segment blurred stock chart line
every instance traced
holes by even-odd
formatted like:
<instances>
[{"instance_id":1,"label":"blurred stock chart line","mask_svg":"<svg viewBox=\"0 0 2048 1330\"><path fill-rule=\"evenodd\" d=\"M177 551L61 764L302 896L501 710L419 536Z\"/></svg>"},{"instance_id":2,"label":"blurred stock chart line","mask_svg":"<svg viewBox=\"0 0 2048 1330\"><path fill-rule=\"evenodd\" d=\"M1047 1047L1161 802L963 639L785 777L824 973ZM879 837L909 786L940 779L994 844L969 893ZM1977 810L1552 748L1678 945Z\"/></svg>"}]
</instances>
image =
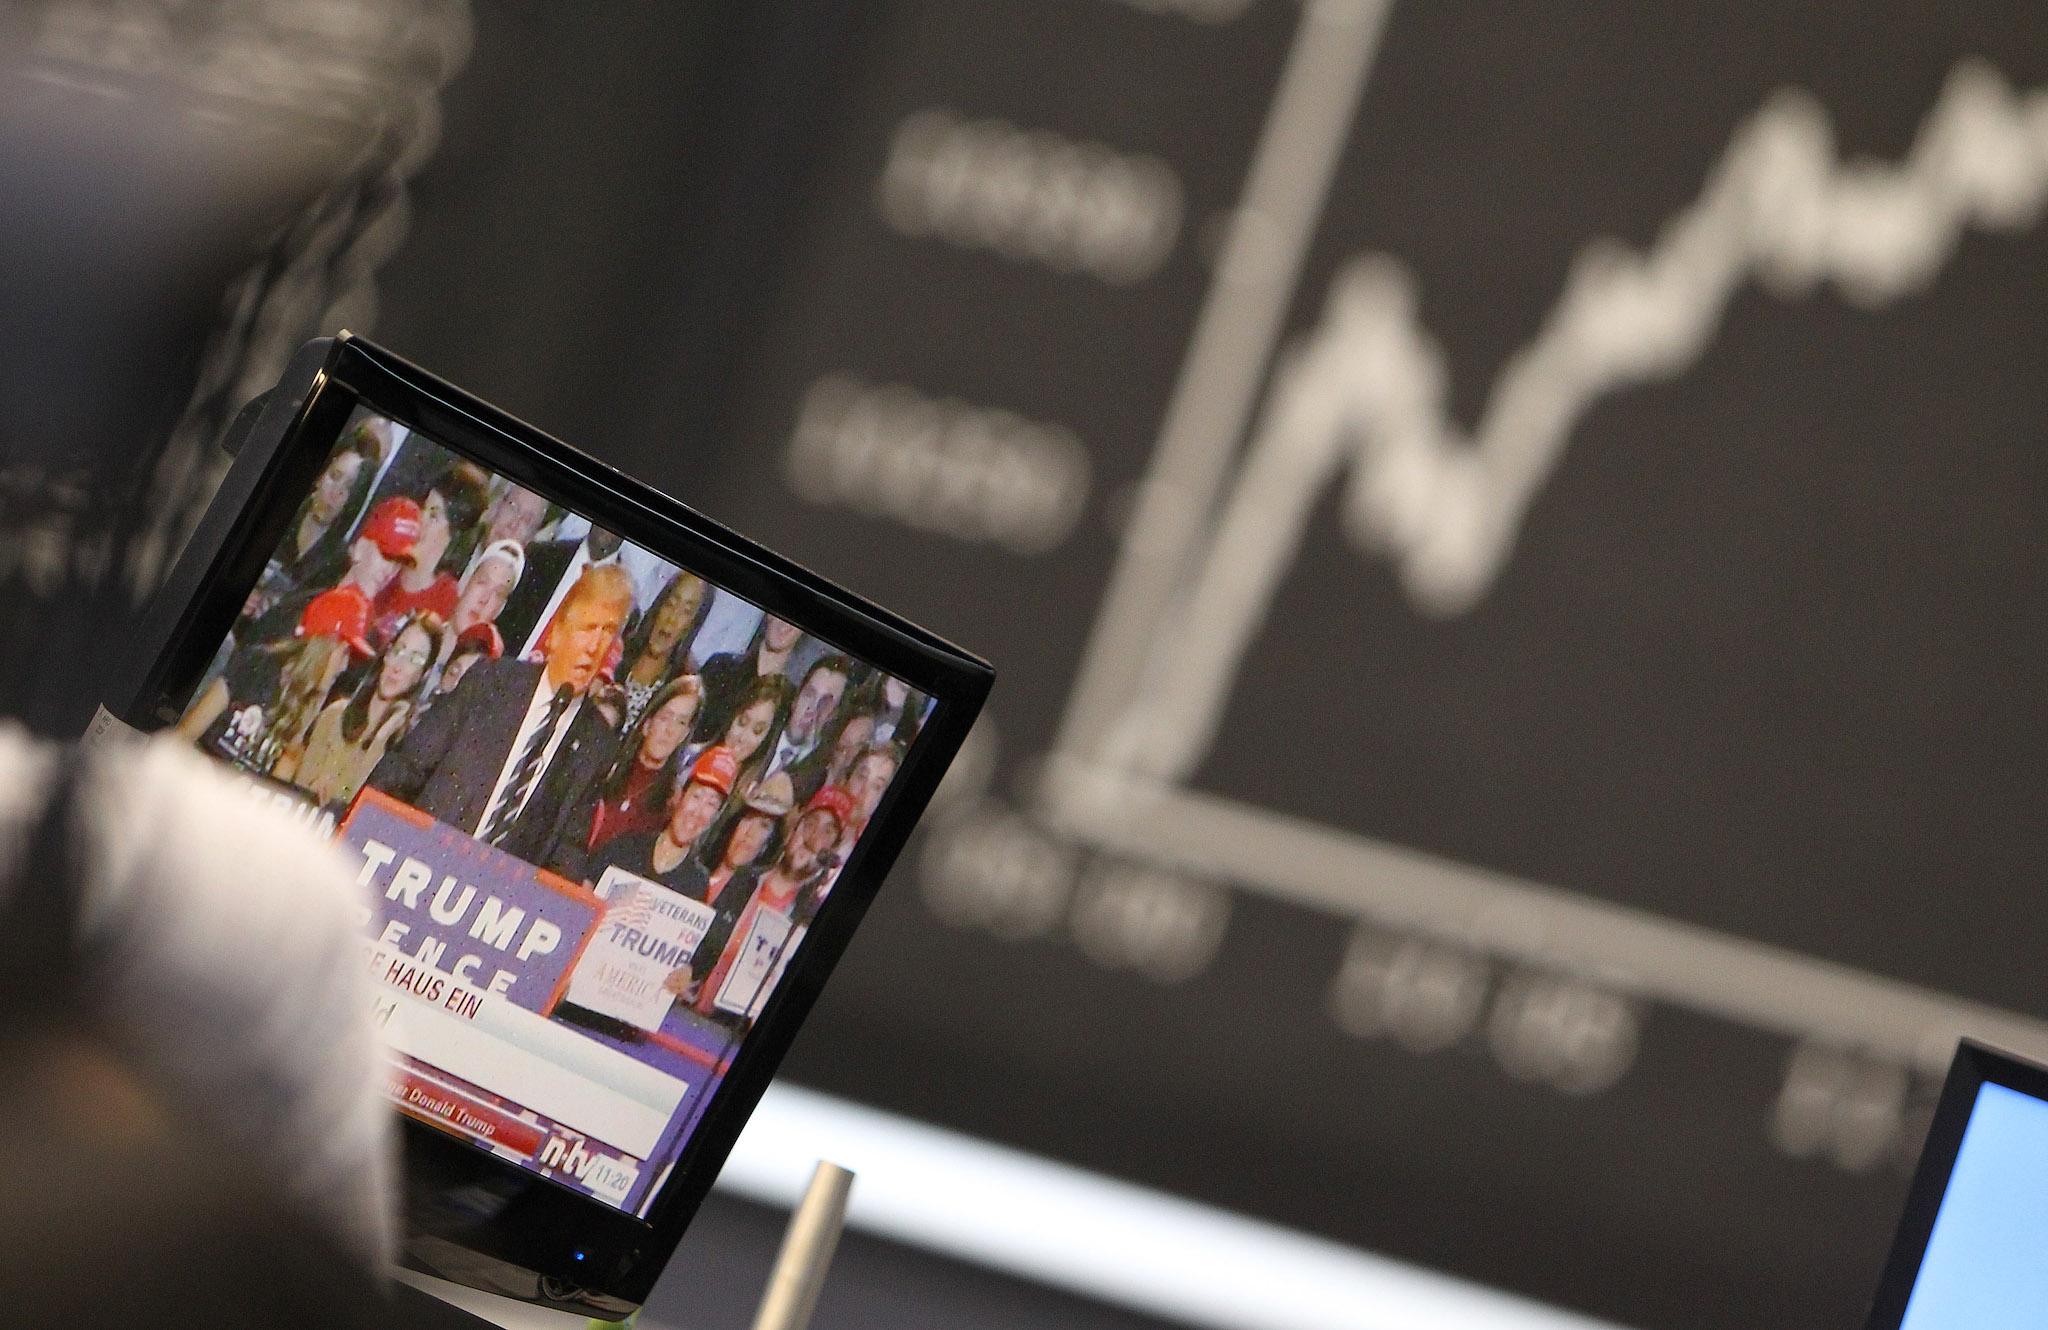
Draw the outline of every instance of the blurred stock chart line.
<instances>
[{"instance_id":1,"label":"blurred stock chart line","mask_svg":"<svg viewBox=\"0 0 2048 1330\"><path fill-rule=\"evenodd\" d=\"M1345 484L1350 531L1363 552L1392 558L1419 613L1452 616L1471 608L1511 556L1518 523L1594 401L1626 386L1680 374L1705 351L1735 290L1751 280L1790 300L1828 283L1854 305L1877 310L1932 283L1966 229L2020 230L2036 224L2048 199L2048 93L2017 94L1986 62L1959 63L1902 162L1838 161L1824 108L1798 90L1781 92L1735 132L1696 201L1668 222L1645 253L1602 238L1584 247L1538 336L1509 359L1469 437L1448 416L1448 366L1420 323L1412 279L1394 256L1359 257L1339 274L1319 327L1285 350L1240 461L1237 444L1363 81L1385 5L1330 2L1307 10L1249 185L1084 660L1044 787L1053 824L1110 849L1225 876L1240 888L1444 938L1802 1040L1847 1044L1939 1070L1963 1031L2048 1054L2048 1024L1851 970L1190 791L1182 784L1213 744L1244 654L1298 554L1312 506L1334 485ZM1555 993L1550 1008L1617 1056L1582 1072L1596 1082L1623 1070L1632 1021L1588 990Z\"/></svg>"},{"instance_id":2,"label":"blurred stock chart line","mask_svg":"<svg viewBox=\"0 0 2048 1330\"><path fill-rule=\"evenodd\" d=\"M1143 480L1138 485L1054 746L1025 800L1039 827L1114 858L1080 873L1072 920L1081 947L1106 963L1172 981L1204 969L1224 932L1230 891L1261 895L1360 923L1329 996L1339 1026L1429 1052L1482 1029L1510 1072L1583 1094L1624 1076L1638 1050L1643 1000L1662 1002L1795 1041L1772 1131L1788 1153L1826 1152L1858 1169L1897 1128L1846 1128L1862 1097L1892 1101L1905 1074L1939 1072L1961 1032L2048 1056L2048 1022L1794 951L1457 861L1197 788L1189 778L1218 741L1245 655L1297 560L1313 507L1335 487L1357 552L1392 563L1417 615L1455 618L1479 603L1512 556L1520 523L1593 404L1610 393L1683 375L1714 341L1730 300L1750 284L1787 303L1830 291L1852 308L1876 314L1929 288L1966 232L2027 232L2048 203L2048 93L2017 89L1986 60L1958 61L1902 158L1875 161L1837 152L1826 106L1799 88L1783 88L1735 126L1696 194L1640 251L1603 237L1584 244L1536 334L1504 363L1469 434L1446 405L1451 370L1420 316L1415 278L1396 254L1357 255L1337 272L1312 329L1283 341L1284 325L1385 28L1387 0L1318 0L1305 4ZM927 856L928 893L940 912L1027 937L1066 907L1075 864L1004 814L939 835ZM1085 458L1064 430L1009 418L1009 434L1043 436L1037 487L1011 486L1049 546L1067 533L1087 482ZM903 234L944 234L912 217L883 181L882 214ZM1094 267L1105 282L1135 281L1159 262L1146 257ZM800 420L790 455L794 481L818 428ZM957 790L987 781L987 768L970 762Z\"/></svg>"}]
</instances>

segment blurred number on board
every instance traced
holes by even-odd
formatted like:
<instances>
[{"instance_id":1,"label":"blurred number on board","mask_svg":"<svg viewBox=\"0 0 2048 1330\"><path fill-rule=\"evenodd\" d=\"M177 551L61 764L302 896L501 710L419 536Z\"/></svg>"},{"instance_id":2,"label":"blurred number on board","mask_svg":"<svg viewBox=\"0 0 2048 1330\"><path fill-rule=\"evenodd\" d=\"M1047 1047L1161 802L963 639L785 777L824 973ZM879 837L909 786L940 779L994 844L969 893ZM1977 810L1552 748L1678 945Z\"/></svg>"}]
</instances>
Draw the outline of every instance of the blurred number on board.
<instances>
[{"instance_id":1,"label":"blurred number on board","mask_svg":"<svg viewBox=\"0 0 2048 1330\"><path fill-rule=\"evenodd\" d=\"M1172 252L1182 221L1182 188L1170 166L1150 155L1121 153L1100 144L1076 141L1043 130L1027 130L998 119L969 119L936 107L910 114L897 127L876 192L883 221L903 235L936 237L963 247L986 250L1062 272L1084 272L1110 284L1127 284L1151 276Z\"/></svg>"},{"instance_id":2,"label":"blurred number on board","mask_svg":"<svg viewBox=\"0 0 2048 1330\"><path fill-rule=\"evenodd\" d=\"M1362 926L1354 931L1329 994L1329 1011L1340 1028L1359 1038L1390 1037L1417 1053L1438 1052L1473 1032L1484 1007L1490 981L1489 965L1483 958L1456 946L1425 939L1398 936Z\"/></svg>"},{"instance_id":3,"label":"blurred number on board","mask_svg":"<svg viewBox=\"0 0 2048 1330\"><path fill-rule=\"evenodd\" d=\"M1505 979L1495 997L1488 1025L1489 1042L1501 1067L1515 1078L1545 1083L1570 1094L1592 1094L1610 1087L1620 1079L1635 1059L1641 1026L1635 1006L1625 998L1573 976L1537 971L1519 971Z\"/></svg>"},{"instance_id":4,"label":"blurred number on board","mask_svg":"<svg viewBox=\"0 0 2048 1330\"><path fill-rule=\"evenodd\" d=\"M1242 16L1250 6L1252 0L1116 0L1116 2L1145 13L1186 19L1197 23L1218 25L1230 22Z\"/></svg>"},{"instance_id":5,"label":"blurred number on board","mask_svg":"<svg viewBox=\"0 0 2048 1330\"><path fill-rule=\"evenodd\" d=\"M1071 901L1076 869L1074 851L999 802L984 801L928 829L919 863L921 885L927 905L944 921L956 926L980 928L1008 942L1046 936L1057 928Z\"/></svg>"},{"instance_id":6,"label":"blurred number on board","mask_svg":"<svg viewBox=\"0 0 2048 1330\"><path fill-rule=\"evenodd\" d=\"M1229 897L1221 887L1170 872L1118 861L1104 861L1085 878L1075 898L1072 922L1073 935L1085 955L1110 969L1127 969L1164 984L1185 981L1200 973L1213 960L1226 929L1230 907Z\"/></svg>"},{"instance_id":7,"label":"blurred number on board","mask_svg":"<svg viewBox=\"0 0 2048 1330\"><path fill-rule=\"evenodd\" d=\"M1088 454L1070 431L998 409L978 407L950 398L932 398L902 384L868 384L846 375L831 375L813 382L802 401L786 459L787 480L798 497L820 505L843 505L916 528L970 541L994 543L1028 555L1051 550L1065 539L1085 505L1089 484Z\"/></svg>"},{"instance_id":8,"label":"blurred number on board","mask_svg":"<svg viewBox=\"0 0 2048 1330\"><path fill-rule=\"evenodd\" d=\"M1895 1063L1820 1044L1806 1042L1792 1052L1770 1126L1773 1143L1792 1158L1825 1158L1848 1172L1864 1172L1884 1162L1911 1162L1926 1131L1925 1105L1914 1105L1911 1076Z\"/></svg>"}]
</instances>

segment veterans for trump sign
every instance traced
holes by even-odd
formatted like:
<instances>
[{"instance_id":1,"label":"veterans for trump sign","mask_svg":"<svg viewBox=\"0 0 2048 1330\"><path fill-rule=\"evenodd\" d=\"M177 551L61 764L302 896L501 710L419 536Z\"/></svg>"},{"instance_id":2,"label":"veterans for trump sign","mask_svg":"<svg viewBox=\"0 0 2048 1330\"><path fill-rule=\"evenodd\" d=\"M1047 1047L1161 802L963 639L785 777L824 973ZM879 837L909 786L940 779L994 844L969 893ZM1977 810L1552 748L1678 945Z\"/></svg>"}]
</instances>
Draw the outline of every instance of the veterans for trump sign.
<instances>
[{"instance_id":1,"label":"veterans for trump sign","mask_svg":"<svg viewBox=\"0 0 2048 1330\"><path fill-rule=\"evenodd\" d=\"M566 999L573 1004L649 1031L659 1029L675 999L667 985L671 974L690 963L716 915L712 907L612 865L596 887L606 906L605 920L572 971Z\"/></svg>"},{"instance_id":2,"label":"veterans for trump sign","mask_svg":"<svg viewBox=\"0 0 2048 1330\"><path fill-rule=\"evenodd\" d=\"M469 836L375 790L364 789L340 826L340 840L359 862L358 881L373 901L372 935L379 945L544 1016L552 1011L604 911L604 902L590 891Z\"/></svg>"}]
</instances>

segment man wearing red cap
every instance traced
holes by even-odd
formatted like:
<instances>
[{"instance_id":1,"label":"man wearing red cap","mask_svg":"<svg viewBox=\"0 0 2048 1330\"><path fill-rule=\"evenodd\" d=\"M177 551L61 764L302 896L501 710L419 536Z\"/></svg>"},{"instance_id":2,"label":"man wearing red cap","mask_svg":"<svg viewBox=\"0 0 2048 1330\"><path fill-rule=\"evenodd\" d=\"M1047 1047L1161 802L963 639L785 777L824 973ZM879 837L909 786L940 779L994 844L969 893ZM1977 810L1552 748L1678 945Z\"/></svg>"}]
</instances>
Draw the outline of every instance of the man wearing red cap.
<instances>
[{"instance_id":1,"label":"man wearing red cap","mask_svg":"<svg viewBox=\"0 0 2048 1330\"><path fill-rule=\"evenodd\" d=\"M740 764L730 750L720 746L707 749L692 765L687 779L670 799L667 822L660 829L622 833L606 842L589 858L586 883L595 886L609 868L614 867L699 900L709 871L700 858L706 833L723 810L737 780ZM555 1018L622 1038L635 1038L636 1032L618 1020L565 1001L556 1007ZM692 958L711 964L744 903L744 892L735 892L723 911L715 915L710 930L718 940L710 945L701 942ZM674 973L688 976L687 965Z\"/></svg>"},{"instance_id":2,"label":"man wearing red cap","mask_svg":"<svg viewBox=\"0 0 2048 1330\"><path fill-rule=\"evenodd\" d=\"M622 569L602 567L587 569L563 599L543 661L479 660L380 762L367 783L447 824L573 880L583 877L586 838L602 777L612 764L617 738L587 695L615 643L632 602L632 585Z\"/></svg>"},{"instance_id":3,"label":"man wearing red cap","mask_svg":"<svg viewBox=\"0 0 2048 1330\"><path fill-rule=\"evenodd\" d=\"M703 1015L729 1015L716 1006L717 996L753 929L756 916L764 910L782 914L793 925L782 946L794 946L800 941L800 930L813 917L839 866L833 850L855 806L852 796L840 786L822 786L805 807L772 867L760 877L727 928L713 927L688 970L671 975L670 990L687 996L694 986L694 1006ZM711 957L717 958L700 985L693 982ZM763 789L782 778L770 777Z\"/></svg>"},{"instance_id":4,"label":"man wearing red cap","mask_svg":"<svg viewBox=\"0 0 2048 1330\"><path fill-rule=\"evenodd\" d=\"M358 663L375 655L367 636L372 600L396 575L419 535L418 506L408 499L393 499L374 508L350 547L348 568L334 588L289 596L259 617L228 658L219 677L195 698L176 727L183 737L211 745L218 739L223 716L256 703L267 713L279 702L280 675L296 644L331 637L346 644ZM325 670L310 704L316 712L346 661L337 658Z\"/></svg>"},{"instance_id":5,"label":"man wearing red cap","mask_svg":"<svg viewBox=\"0 0 2048 1330\"><path fill-rule=\"evenodd\" d=\"M392 566L375 578L379 590L410 558L422 535L422 512L419 504L412 499L400 497L384 500L371 510L351 547L352 565L363 556L361 548L366 541L375 547ZM357 579L353 568L350 576L344 576L343 582Z\"/></svg>"},{"instance_id":6,"label":"man wearing red cap","mask_svg":"<svg viewBox=\"0 0 2048 1330\"><path fill-rule=\"evenodd\" d=\"M739 763L729 749L720 746L707 749L692 766L688 778L671 799L666 824L656 831L626 832L605 843L586 871L588 880L594 884L607 867L616 865L633 874L679 890L702 880L705 869L697 861L701 840L724 807L738 778Z\"/></svg>"},{"instance_id":7,"label":"man wearing red cap","mask_svg":"<svg viewBox=\"0 0 2048 1330\"><path fill-rule=\"evenodd\" d=\"M807 924L830 891L842 864L836 848L855 811L855 797L842 786L829 785L821 787L811 798L796 825L778 871L787 863L793 871L810 873L800 884L793 908L798 925ZM801 866L806 862L812 866L807 870Z\"/></svg>"},{"instance_id":8,"label":"man wearing red cap","mask_svg":"<svg viewBox=\"0 0 2048 1330\"><path fill-rule=\"evenodd\" d=\"M322 605L318 620L327 625L369 624L373 602L398 575L418 542L421 530L420 506L409 498L387 499L373 507L350 546L348 568L334 587L287 598L257 621L250 640L259 641L283 637L288 631L300 636L310 635L302 628L316 603ZM365 630L357 634L362 646L351 643L363 659L374 653ZM360 603L360 615L351 607Z\"/></svg>"}]
</instances>

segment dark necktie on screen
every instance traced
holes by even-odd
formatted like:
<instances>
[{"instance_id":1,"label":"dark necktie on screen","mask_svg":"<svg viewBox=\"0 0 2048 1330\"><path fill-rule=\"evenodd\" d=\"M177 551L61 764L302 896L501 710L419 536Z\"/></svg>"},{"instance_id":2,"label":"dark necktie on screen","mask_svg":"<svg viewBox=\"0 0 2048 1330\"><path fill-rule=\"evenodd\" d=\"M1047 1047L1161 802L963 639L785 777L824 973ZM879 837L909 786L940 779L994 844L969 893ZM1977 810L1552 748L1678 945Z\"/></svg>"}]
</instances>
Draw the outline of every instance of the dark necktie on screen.
<instances>
[{"instance_id":1,"label":"dark necktie on screen","mask_svg":"<svg viewBox=\"0 0 2048 1330\"><path fill-rule=\"evenodd\" d=\"M557 689L541 722L528 738L498 803L487 818L480 834L482 839L494 845L501 841L515 821L540 773L543 755L553 731L574 697L572 690L564 684Z\"/></svg>"}]
</instances>

